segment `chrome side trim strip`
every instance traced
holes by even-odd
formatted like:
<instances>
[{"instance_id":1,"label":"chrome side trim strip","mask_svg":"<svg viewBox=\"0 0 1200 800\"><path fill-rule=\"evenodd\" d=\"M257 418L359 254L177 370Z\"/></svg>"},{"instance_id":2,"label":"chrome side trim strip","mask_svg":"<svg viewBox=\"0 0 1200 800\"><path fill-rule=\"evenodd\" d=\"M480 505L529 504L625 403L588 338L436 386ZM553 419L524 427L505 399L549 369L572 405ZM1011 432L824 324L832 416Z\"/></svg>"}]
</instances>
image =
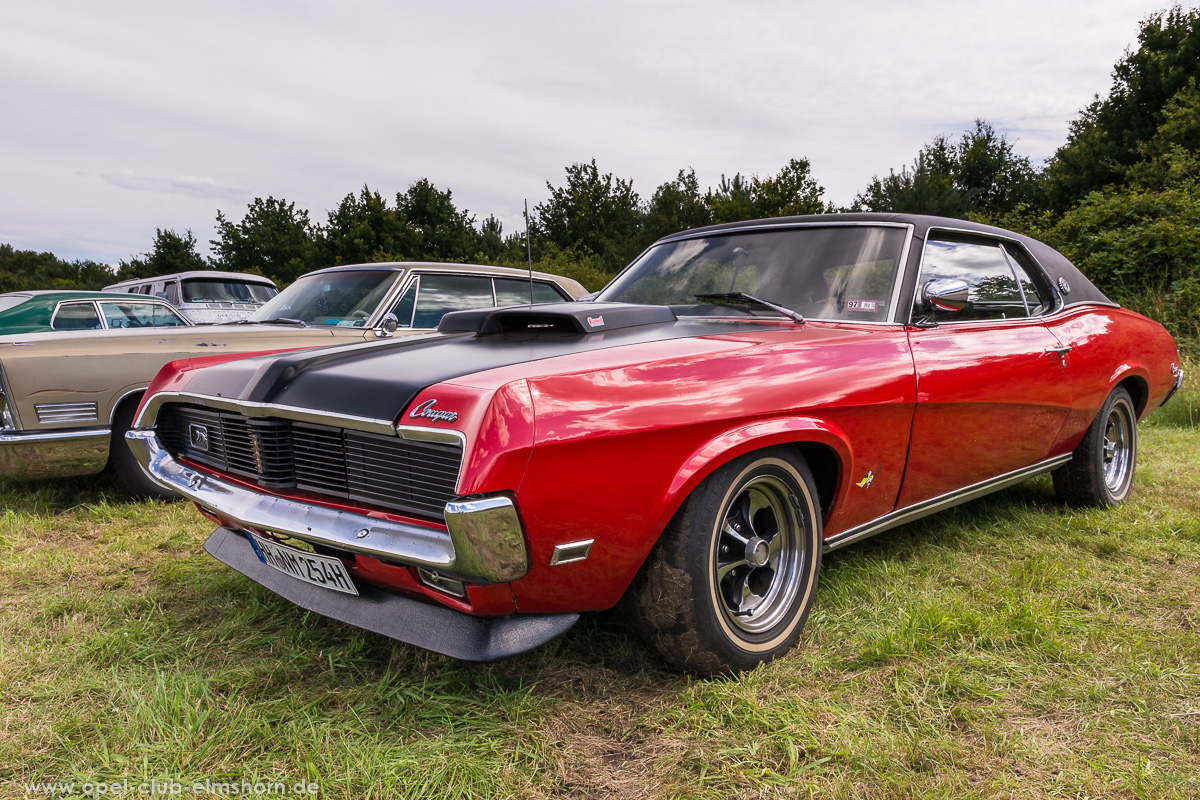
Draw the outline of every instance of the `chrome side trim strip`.
<instances>
[{"instance_id":1,"label":"chrome side trim strip","mask_svg":"<svg viewBox=\"0 0 1200 800\"><path fill-rule=\"evenodd\" d=\"M240 413L248 417L261 418L275 417L387 435L396 436L397 432L392 420L383 420L328 413L311 409L244 401L182 392L157 392L150 398L133 424L134 428L147 428L153 426L162 405L169 402L188 403L210 408Z\"/></svg>"},{"instance_id":2,"label":"chrome side trim strip","mask_svg":"<svg viewBox=\"0 0 1200 800\"><path fill-rule=\"evenodd\" d=\"M511 580L524 574L527 561L523 533L511 501L505 501L517 529L496 530L491 517L470 512L491 510L493 506L462 508L463 516L473 518L463 523L477 531L475 536L456 537L454 533L407 523L396 522L256 492L232 482L184 466L160 446L154 430L132 430L126 433L127 443L146 473L155 481L221 517L240 526L273 532L318 544L485 581ZM453 516L450 503L447 507L447 519ZM501 510L502 522L510 518ZM513 567L519 561L519 575ZM492 536L504 546L495 545Z\"/></svg>"},{"instance_id":3,"label":"chrome side trim strip","mask_svg":"<svg viewBox=\"0 0 1200 800\"><path fill-rule=\"evenodd\" d=\"M1068 453L1005 474L892 512L875 520L827 538L824 543L823 552L827 553L890 529L983 496L1021 482L1039 474L1050 471L1070 461L1072 456Z\"/></svg>"},{"instance_id":4,"label":"chrome side trim strip","mask_svg":"<svg viewBox=\"0 0 1200 800\"><path fill-rule=\"evenodd\" d=\"M83 440L107 438L112 434L110 428L92 428L84 430L50 431L46 432L0 432L0 445L7 444L22 444L63 440Z\"/></svg>"}]
</instances>

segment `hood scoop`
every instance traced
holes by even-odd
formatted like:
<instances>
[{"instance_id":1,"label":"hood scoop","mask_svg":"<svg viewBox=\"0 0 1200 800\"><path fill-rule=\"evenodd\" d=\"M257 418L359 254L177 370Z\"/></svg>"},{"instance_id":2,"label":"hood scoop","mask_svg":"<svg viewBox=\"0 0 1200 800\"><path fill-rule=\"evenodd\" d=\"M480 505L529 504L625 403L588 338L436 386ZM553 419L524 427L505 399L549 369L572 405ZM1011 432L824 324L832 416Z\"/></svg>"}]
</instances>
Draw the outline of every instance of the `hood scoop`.
<instances>
[{"instance_id":1,"label":"hood scoop","mask_svg":"<svg viewBox=\"0 0 1200 800\"><path fill-rule=\"evenodd\" d=\"M442 319L437 330L442 333L471 332L481 336L510 333L559 333L588 334L652 324L675 322L677 318L672 310L666 306L612 303L570 302L468 310L448 313Z\"/></svg>"}]
</instances>

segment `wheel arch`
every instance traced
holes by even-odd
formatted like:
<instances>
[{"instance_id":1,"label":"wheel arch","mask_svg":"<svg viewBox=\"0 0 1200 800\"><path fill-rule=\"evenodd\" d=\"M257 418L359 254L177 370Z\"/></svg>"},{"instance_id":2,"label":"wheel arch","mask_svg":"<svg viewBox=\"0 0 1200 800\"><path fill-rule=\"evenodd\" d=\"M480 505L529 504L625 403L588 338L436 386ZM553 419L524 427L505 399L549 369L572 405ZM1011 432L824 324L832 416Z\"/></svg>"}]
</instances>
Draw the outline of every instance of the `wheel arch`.
<instances>
[{"instance_id":1,"label":"wheel arch","mask_svg":"<svg viewBox=\"0 0 1200 800\"><path fill-rule=\"evenodd\" d=\"M147 388L144 384L124 389L118 395L112 404L109 415L109 425L112 426L119 412L124 408L127 403L139 404Z\"/></svg>"},{"instance_id":2,"label":"wheel arch","mask_svg":"<svg viewBox=\"0 0 1200 800\"><path fill-rule=\"evenodd\" d=\"M1136 371L1130 370L1120 377L1109 390L1109 394L1117 387L1124 387L1129 393L1134 405L1136 416L1140 420L1146 412L1149 392L1149 383L1146 376Z\"/></svg>"},{"instance_id":3,"label":"wheel arch","mask_svg":"<svg viewBox=\"0 0 1200 800\"><path fill-rule=\"evenodd\" d=\"M722 466L748 453L779 446L794 447L808 464L814 478L822 515L827 517L835 502L846 466L852 461L852 451L847 437L840 427L826 420L814 417L791 417L748 423L722 432L702 443L685 459L669 487L667 507L669 512L662 522L662 528L678 510L688 495L706 478Z\"/></svg>"}]
</instances>

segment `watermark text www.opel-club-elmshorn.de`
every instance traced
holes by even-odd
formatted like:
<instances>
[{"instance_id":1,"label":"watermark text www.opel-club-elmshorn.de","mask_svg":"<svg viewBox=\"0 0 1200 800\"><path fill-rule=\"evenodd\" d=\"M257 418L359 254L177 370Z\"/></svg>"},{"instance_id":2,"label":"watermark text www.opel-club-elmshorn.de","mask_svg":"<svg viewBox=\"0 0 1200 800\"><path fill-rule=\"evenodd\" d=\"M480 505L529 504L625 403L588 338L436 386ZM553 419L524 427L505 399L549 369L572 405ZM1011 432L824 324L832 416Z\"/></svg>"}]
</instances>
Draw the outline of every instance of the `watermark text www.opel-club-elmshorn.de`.
<instances>
[{"instance_id":1,"label":"watermark text www.opel-club-elmshorn.de","mask_svg":"<svg viewBox=\"0 0 1200 800\"><path fill-rule=\"evenodd\" d=\"M314 797L320 794L320 783L305 781L290 782L240 779L236 780L186 780L179 777L145 781L124 779L112 781L51 782L28 782L22 784L27 797L146 797L151 798L184 797L282 797L295 796Z\"/></svg>"}]
</instances>

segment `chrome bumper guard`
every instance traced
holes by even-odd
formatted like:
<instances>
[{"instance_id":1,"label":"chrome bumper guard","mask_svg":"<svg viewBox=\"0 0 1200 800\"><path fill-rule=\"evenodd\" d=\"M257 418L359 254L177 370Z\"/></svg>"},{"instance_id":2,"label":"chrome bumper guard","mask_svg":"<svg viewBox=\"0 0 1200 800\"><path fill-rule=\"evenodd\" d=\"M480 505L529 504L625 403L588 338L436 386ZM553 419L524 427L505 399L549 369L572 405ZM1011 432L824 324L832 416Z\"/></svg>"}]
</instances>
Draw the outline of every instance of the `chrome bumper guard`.
<instances>
[{"instance_id":1,"label":"chrome bumper guard","mask_svg":"<svg viewBox=\"0 0 1200 800\"><path fill-rule=\"evenodd\" d=\"M442 571L473 580L490 583L511 581L522 577L528 571L528 558L522 529L514 503L504 496L448 503L446 509L448 533L412 524L388 521L361 514L255 492L230 481L192 469L178 462L160 444L153 429L127 431L127 443L144 470L153 480L223 518L249 528L272 532L310 542L400 563Z\"/></svg>"},{"instance_id":2,"label":"chrome bumper guard","mask_svg":"<svg viewBox=\"0 0 1200 800\"><path fill-rule=\"evenodd\" d=\"M1172 372L1174 379L1172 387L1168 392L1160 404L1159 409L1163 406L1179 391L1182 386L1184 378L1184 370L1172 363Z\"/></svg>"}]
</instances>

